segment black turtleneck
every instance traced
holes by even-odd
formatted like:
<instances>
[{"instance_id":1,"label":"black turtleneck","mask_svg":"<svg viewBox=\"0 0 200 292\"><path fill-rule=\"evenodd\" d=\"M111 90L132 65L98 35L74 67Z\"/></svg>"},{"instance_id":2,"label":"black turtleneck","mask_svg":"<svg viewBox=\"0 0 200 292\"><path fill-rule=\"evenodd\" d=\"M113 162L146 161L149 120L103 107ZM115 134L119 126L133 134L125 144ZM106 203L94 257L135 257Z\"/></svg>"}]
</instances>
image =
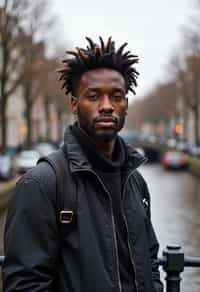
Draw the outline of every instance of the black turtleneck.
<instances>
[{"instance_id":1,"label":"black turtleneck","mask_svg":"<svg viewBox=\"0 0 200 292\"><path fill-rule=\"evenodd\" d=\"M73 133L77 139L81 147L85 153L88 159L99 176L103 182L108 192L112 202L113 212L115 222L117 242L118 248L118 252L120 275L122 287L122 292L134 292L134 274L130 259L128 248L127 239L127 234L123 217L122 210L122 189L124 178L125 171L124 173L123 167L125 163L127 158L125 145L123 141L120 137L117 137L114 149L113 159L111 160L102 155L97 151L96 146L87 134L83 130L79 128L77 124L74 124L71 128Z\"/></svg>"}]
</instances>

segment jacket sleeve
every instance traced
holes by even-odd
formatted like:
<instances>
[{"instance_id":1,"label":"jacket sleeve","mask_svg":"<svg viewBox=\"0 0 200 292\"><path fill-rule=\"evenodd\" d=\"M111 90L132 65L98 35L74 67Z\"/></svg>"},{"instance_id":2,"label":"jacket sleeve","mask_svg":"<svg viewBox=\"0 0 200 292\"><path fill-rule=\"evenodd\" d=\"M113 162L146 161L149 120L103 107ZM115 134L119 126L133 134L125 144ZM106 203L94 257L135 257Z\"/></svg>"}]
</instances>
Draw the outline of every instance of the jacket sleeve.
<instances>
[{"instance_id":1,"label":"jacket sleeve","mask_svg":"<svg viewBox=\"0 0 200 292\"><path fill-rule=\"evenodd\" d=\"M154 286L154 292L162 292L163 290L163 285L161 281L160 280L160 276L159 267L157 263L156 262L157 257L159 248L159 246L154 230L151 222L149 222L149 245L150 257L152 269L152 278Z\"/></svg>"},{"instance_id":2,"label":"jacket sleeve","mask_svg":"<svg viewBox=\"0 0 200 292\"><path fill-rule=\"evenodd\" d=\"M151 263L152 269L152 277L154 288L155 290L152 292L162 292L163 290L163 285L160 279L160 275L159 268L158 264L156 262L158 254L159 248L159 244L153 227L151 219L151 209L150 196L148 188L146 183L142 177L143 181L143 192L144 196L147 200L148 204L147 212L148 220L148 228L147 228L149 243L149 250Z\"/></svg>"},{"instance_id":3,"label":"jacket sleeve","mask_svg":"<svg viewBox=\"0 0 200 292\"><path fill-rule=\"evenodd\" d=\"M44 187L40 182L33 178L25 178L18 183L14 190L7 217L4 236L4 247L5 259L2 270L3 284L3 291L6 292L16 291L43 292L50 292L51 289L57 251L58 242L55 206L53 204Z\"/></svg>"}]
</instances>

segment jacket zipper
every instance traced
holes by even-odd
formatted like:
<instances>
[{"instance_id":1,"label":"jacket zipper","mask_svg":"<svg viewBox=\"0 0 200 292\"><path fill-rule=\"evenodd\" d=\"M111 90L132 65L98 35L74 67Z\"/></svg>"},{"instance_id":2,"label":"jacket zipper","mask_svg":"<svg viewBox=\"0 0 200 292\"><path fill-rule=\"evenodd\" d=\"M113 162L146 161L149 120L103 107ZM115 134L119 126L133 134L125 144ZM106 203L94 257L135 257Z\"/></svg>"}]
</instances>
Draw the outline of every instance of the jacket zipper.
<instances>
[{"instance_id":1,"label":"jacket zipper","mask_svg":"<svg viewBox=\"0 0 200 292\"><path fill-rule=\"evenodd\" d=\"M107 194L109 198L111 206L111 214L113 230L113 235L115 247L116 256L117 272L118 284L119 288L119 292L122 292L122 288L120 276L119 267L118 250L116 234L116 230L114 218L113 211L113 209L111 197L109 191L108 191L100 177L92 170L91 169L87 170L84 170L80 169L77 171L88 171L94 174L101 184L103 188Z\"/></svg>"},{"instance_id":2,"label":"jacket zipper","mask_svg":"<svg viewBox=\"0 0 200 292\"><path fill-rule=\"evenodd\" d=\"M102 185L109 198L111 206L111 214L113 230L113 234L115 246L116 258L117 269L117 273L119 289L120 292L122 291L121 281L120 276L119 267L118 250L117 240L116 235L116 228L114 219L113 210L113 206L111 198L109 191L108 191L100 177L93 171L91 169L91 172L95 175Z\"/></svg>"}]
</instances>

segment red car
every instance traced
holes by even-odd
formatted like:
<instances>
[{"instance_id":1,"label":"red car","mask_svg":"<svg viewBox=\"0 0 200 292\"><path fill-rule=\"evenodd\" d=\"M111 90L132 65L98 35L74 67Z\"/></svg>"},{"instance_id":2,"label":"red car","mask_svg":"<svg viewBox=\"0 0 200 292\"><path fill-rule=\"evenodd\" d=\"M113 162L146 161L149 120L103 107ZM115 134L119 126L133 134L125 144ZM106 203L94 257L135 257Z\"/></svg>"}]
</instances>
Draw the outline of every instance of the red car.
<instances>
[{"instance_id":1,"label":"red car","mask_svg":"<svg viewBox=\"0 0 200 292\"><path fill-rule=\"evenodd\" d=\"M188 156L185 154L181 152L175 151L169 151L164 154L162 161L162 163L165 168L172 169L182 169L187 167L188 165Z\"/></svg>"}]
</instances>

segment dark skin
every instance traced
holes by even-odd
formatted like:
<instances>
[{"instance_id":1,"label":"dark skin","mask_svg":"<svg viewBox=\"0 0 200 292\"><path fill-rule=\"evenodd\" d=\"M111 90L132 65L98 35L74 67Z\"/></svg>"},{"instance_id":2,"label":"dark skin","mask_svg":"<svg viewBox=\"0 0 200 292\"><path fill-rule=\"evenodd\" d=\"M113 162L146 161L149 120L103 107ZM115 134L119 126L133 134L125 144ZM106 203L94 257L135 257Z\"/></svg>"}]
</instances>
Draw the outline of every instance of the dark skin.
<instances>
[{"instance_id":1,"label":"dark skin","mask_svg":"<svg viewBox=\"0 0 200 292\"><path fill-rule=\"evenodd\" d=\"M117 134L124 125L128 107L128 101L126 97L126 87L124 77L117 71L112 69L102 68L98 68L85 72L82 76L79 82L76 96L71 97L71 109L74 114L77 114L78 118L79 127L86 132L86 133L96 145L98 151L111 160Z\"/></svg>"}]
</instances>

